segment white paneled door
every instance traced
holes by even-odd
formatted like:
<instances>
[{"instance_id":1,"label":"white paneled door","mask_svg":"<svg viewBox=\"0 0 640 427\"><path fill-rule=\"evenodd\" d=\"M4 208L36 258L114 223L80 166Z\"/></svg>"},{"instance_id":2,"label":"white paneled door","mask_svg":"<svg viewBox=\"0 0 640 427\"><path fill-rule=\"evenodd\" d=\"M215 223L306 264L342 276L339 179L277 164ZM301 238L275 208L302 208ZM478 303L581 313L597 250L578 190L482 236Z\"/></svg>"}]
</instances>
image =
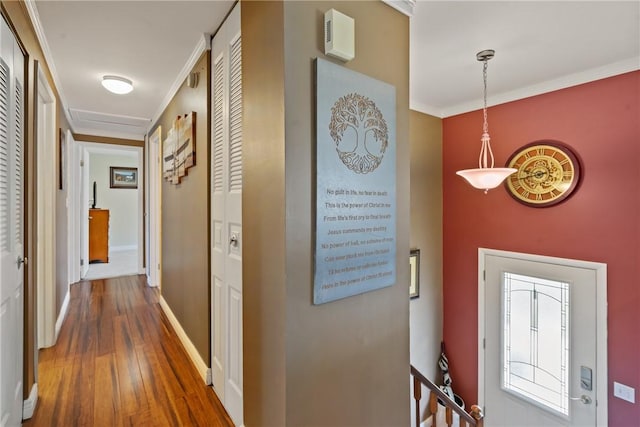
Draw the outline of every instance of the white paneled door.
<instances>
[{"instance_id":1,"label":"white paneled door","mask_svg":"<svg viewBox=\"0 0 640 427\"><path fill-rule=\"evenodd\" d=\"M215 36L212 45L212 159L211 164L212 254L212 383L217 394L236 425L243 425L242 300L242 103L240 9L238 4Z\"/></svg>"},{"instance_id":2,"label":"white paneled door","mask_svg":"<svg viewBox=\"0 0 640 427\"><path fill-rule=\"evenodd\" d=\"M484 296L484 346L484 393L485 425L490 426L546 426L551 427L598 426L598 412L607 410L599 400L606 400L606 384L597 370L601 369L598 363L598 341L603 337L598 335L598 323L607 321L598 317L606 315L598 310L598 270L588 263L567 260L520 257L516 254L485 254L483 258L485 275ZM605 388L604 399L601 388Z\"/></svg>"},{"instance_id":3,"label":"white paneled door","mask_svg":"<svg viewBox=\"0 0 640 427\"><path fill-rule=\"evenodd\" d=\"M23 401L23 384L22 379L23 369L23 274L24 270L23 237L23 163L23 131L24 95L23 91L24 57L7 23L2 19L0 34L0 235L0 390L0 426L17 426L21 424Z\"/></svg>"}]
</instances>

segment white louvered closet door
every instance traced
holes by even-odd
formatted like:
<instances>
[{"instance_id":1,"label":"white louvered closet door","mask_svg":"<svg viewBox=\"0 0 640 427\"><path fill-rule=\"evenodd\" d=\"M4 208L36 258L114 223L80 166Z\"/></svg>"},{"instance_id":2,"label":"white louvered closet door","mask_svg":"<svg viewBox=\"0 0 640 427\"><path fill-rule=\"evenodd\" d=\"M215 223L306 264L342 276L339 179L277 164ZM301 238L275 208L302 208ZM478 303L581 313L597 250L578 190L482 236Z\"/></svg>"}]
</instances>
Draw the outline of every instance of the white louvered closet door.
<instances>
[{"instance_id":1,"label":"white louvered closet door","mask_svg":"<svg viewBox=\"0 0 640 427\"><path fill-rule=\"evenodd\" d=\"M2 19L0 34L0 338L0 426L19 426L22 420L23 392L22 376L23 370L23 205L23 114L24 108L23 81L24 57L7 23Z\"/></svg>"},{"instance_id":2,"label":"white louvered closet door","mask_svg":"<svg viewBox=\"0 0 640 427\"><path fill-rule=\"evenodd\" d=\"M212 46L212 160L211 164L212 190L212 284L212 381L217 394L236 425L243 425L242 298L242 102L240 8L236 6L214 38Z\"/></svg>"}]
</instances>

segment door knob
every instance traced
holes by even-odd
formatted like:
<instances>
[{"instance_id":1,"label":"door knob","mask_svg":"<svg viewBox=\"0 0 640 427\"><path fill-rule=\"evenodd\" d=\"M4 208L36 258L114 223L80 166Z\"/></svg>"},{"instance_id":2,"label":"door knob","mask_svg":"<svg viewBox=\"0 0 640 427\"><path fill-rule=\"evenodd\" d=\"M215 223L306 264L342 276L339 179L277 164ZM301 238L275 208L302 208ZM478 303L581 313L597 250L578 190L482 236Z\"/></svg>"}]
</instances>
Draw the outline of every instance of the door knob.
<instances>
[{"instance_id":1,"label":"door knob","mask_svg":"<svg viewBox=\"0 0 640 427\"><path fill-rule=\"evenodd\" d=\"M579 401L585 405L590 404L592 403L592 399L588 396L587 395L583 395L579 397L570 397L569 400L575 401Z\"/></svg>"},{"instance_id":2,"label":"door knob","mask_svg":"<svg viewBox=\"0 0 640 427\"><path fill-rule=\"evenodd\" d=\"M237 247L239 242L238 241L238 236L236 234L232 234L230 240L230 245L236 247Z\"/></svg>"},{"instance_id":3,"label":"door knob","mask_svg":"<svg viewBox=\"0 0 640 427\"><path fill-rule=\"evenodd\" d=\"M27 259L26 257L18 256L16 263L17 263L17 267L19 268L23 265L26 265L28 260Z\"/></svg>"}]
</instances>

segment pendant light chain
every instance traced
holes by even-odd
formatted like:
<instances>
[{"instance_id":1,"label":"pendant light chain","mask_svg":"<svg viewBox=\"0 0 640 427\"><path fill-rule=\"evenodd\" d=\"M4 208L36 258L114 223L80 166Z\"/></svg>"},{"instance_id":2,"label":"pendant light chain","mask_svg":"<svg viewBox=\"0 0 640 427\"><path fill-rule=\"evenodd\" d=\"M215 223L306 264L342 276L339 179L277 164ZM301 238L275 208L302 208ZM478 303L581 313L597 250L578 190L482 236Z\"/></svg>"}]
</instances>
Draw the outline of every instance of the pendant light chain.
<instances>
[{"instance_id":1,"label":"pendant light chain","mask_svg":"<svg viewBox=\"0 0 640 427\"><path fill-rule=\"evenodd\" d=\"M488 61L485 59L483 62L483 71L484 93L484 106L483 110L484 118L483 129L483 133L487 133L488 135L488 126L487 103L487 77Z\"/></svg>"},{"instance_id":2,"label":"pendant light chain","mask_svg":"<svg viewBox=\"0 0 640 427\"><path fill-rule=\"evenodd\" d=\"M494 155L493 155L490 143L490 137L488 131L487 97L487 76L488 60L486 57L483 61L483 81L484 85L483 102L483 132L481 140L482 141L482 145L479 158L479 168L494 168ZM490 166L489 163L489 158L490 160Z\"/></svg>"}]
</instances>

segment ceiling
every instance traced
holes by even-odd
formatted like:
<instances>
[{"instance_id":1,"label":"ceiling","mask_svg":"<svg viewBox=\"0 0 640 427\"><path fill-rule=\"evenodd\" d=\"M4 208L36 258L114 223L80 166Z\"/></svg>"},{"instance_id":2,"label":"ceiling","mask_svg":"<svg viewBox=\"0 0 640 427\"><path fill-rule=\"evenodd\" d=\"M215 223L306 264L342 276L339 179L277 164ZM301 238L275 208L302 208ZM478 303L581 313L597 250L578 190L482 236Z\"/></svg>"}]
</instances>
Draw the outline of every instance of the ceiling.
<instances>
[{"instance_id":1,"label":"ceiling","mask_svg":"<svg viewBox=\"0 0 640 427\"><path fill-rule=\"evenodd\" d=\"M415 7L410 30L410 108L441 117L445 117L482 108L482 64L476 60L476 53L485 49L495 49L496 55L488 64L488 104L493 105L607 77L640 68L640 1L423 1L419 0Z\"/></svg>"},{"instance_id":2,"label":"ceiling","mask_svg":"<svg viewBox=\"0 0 640 427\"><path fill-rule=\"evenodd\" d=\"M219 26L234 3L230 0L200 1L60 1L38 0L30 12L36 14L50 54L47 60L55 75L56 84L75 133L139 139L143 137L154 119L158 118L177 89L184 81L183 69L190 61L189 70L205 46L204 33L212 34ZM133 80L134 91L126 95L115 95L105 90L100 83L103 75L117 75Z\"/></svg>"},{"instance_id":3,"label":"ceiling","mask_svg":"<svg viewBox=\"0 0 640 427\"><path fill-rule=\"evenodd\" d=\"M496 49L496 56L489 64L489 104L493 105L633 70L640 69L640 2L636 1L556 1L525 2L521 1L443 1L417 0L411 22L410 107L440 117L446 117L482 107L482 65L475 60L475 54L482 49ZM152 123L156 120L180 85L206 43L203 33L214 33L234 3L230 0L178 1L62 1L39 0L26 3L40 37L46 40L45 52L74 131L78 133L141 139ZM135 88L129 95L114 95L103 89L99 81L106 74L119 75L133 80ZM399 0L406 5L412 6L413 0Z\"/></svg>"}]
</instances>

